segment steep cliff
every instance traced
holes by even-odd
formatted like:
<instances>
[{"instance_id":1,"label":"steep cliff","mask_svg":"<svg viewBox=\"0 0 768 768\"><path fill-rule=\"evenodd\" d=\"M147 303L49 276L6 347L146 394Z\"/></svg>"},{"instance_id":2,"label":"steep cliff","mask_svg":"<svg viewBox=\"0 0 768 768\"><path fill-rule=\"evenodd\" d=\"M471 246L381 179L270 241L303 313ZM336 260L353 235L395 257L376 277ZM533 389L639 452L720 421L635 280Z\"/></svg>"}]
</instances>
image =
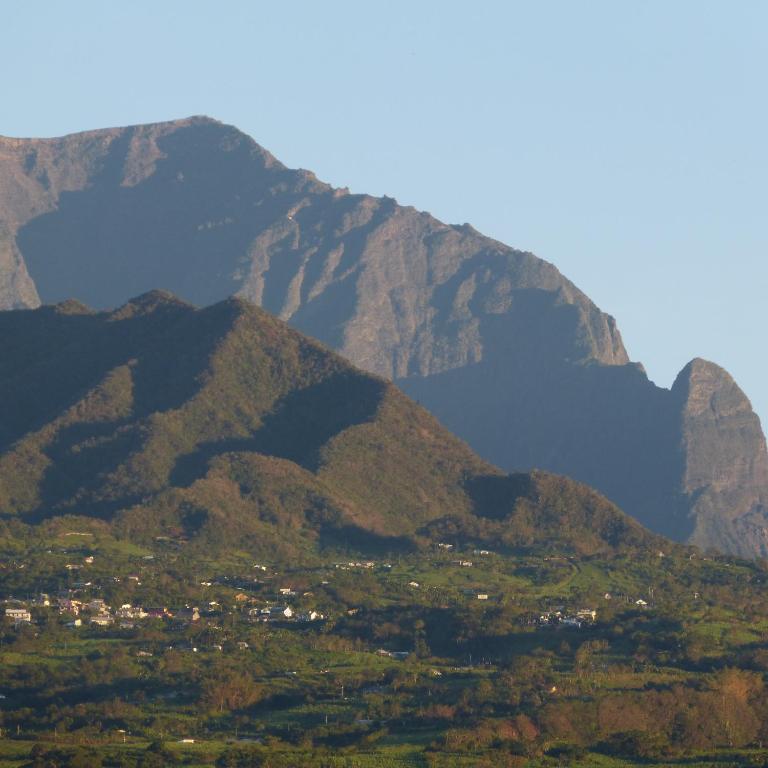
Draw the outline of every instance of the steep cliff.
<instances>
[{"instance_id":1,"label":"steep cliff","mask_svg":"<svg viewBox=\"0 0 768 768\"><path fill-rule=\"evenodd\" d=\"M108 307L159 285L205 305L237 292L327 342L364 367L390 377L432 374L481 360L487 350L481 327L483 317L505 316L519 300L559 336L557 344L572 359L594 359L611 364L628 360L614 322L548 263L483 236L468 226L447 226L425 213L399 206L391 199L349 194L318 182L311 173L287 169L248 137L232 128L201 117L171 123L91 132L53 140L0 140L0 217L16 240L42 300L49 303L75 296L96 307ZM36 305L33 298L19 294L3 306Z\"/></svg>"},{"instance_id":2,"label":"steep cliff","mask_svg":"<svg viewBox=\"0 0 768 768\"><path fill-rule=\"evenodd\" d=\"M394 380L487 459L508 469L538 467L568 474L598 488L650 527L678 538L742 553L762 553L767 519L759 501L766 495L765 446L759 423L744 398L744 422L729 429L728 450L718 429L690 426L691 403L677 384L671 393L650 383L639 365L630 363L615 323L549 263L479 234L470 225L450 226L391 199L350 194L322 183L307 171L288 169L243 133L204 117L168 123L100 131L47 140L0 139L0 219L8 234L4 251L0 247L0 307L30 306L75 297L97 307L111 307L152 288L165 288L204 306L236 293L252 300L298 328L333 347L361 367ZM727 493L717 490L713 477L739 477Z\"/></svg>"},{"instance_id":3,"label":"steep cliff","mask_svg":"<svg viewBox=\"0 0 768 768\"><path fill-rule=\"evenodd\" d=\"M33 307L39 305L39 299L34 285L27 272L25 263L16 245L15 238L7 226L0 221L0 306L4 309L16 309Z\"/></svg>"},{"instance_id":4,"label":"steep cliff","mask_svg":"<svg viewBox=\"0 0 768 768\"><path fill-rule=\"evenodd\" d=\"M749 400L727 372L713 363L695 358L681 371L672 388L672 394L680 409L680 442L683 458L681 492L690 502L690 516L693 528L688 540L703 547L716 540L724 549L745 555L758 553L764 557L768 552L768 529L766 523L768 496L768 456L758 417L753 413Z\"/></svg>"}]
</instances>

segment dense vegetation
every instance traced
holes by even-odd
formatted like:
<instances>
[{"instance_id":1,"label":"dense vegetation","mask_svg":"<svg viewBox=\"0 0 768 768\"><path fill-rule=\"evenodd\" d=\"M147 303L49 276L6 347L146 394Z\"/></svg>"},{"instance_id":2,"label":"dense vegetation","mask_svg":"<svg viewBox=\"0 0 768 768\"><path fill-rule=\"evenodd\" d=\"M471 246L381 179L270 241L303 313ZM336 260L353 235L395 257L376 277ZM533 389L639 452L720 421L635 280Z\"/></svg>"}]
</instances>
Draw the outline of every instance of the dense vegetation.
<instances>
[{"instance_id":1,"label":"dense vegetation","mask_svg":"<svg viewBox=\"0 0 768 768\"><path fill-rule=\"evenodd\" d=\"M768 762L768 694L763 681L768 668L768 604L765 565L704 556L679 548L569 557L535 547L514 551L480 551L459 534L419 551L366 560L358 553L327 550L301 566L291 557L257 561L240 551L210 558L173 539L142 547L114 537L104 522L62 517L33 527L12 521L4 528L0 590L30 606L32 623L5 624L1 634L0 764L43 766L88 765L344 766L607 765L762 765ZM74 615L56 606L56 595L84 603L99 598L112 607L116 621L105 628L90 624L87 608L80 612L81 626L71 626ZM173 616L120 621L118 607L165 606ZM293 617L262 620L268 607L292 606ZM32 598L42 592L50 596L51 606ZM325 618L296 621L313 610ZM200 607L199 621L184 608Z\"/></svg>"},{"instance_id":2,"label":"dense vegetation","mask_svg":"<svg viewBox=\"0 0 768 768\"><path fill-rule=\"evenodd\" d=\"M31 522L68 514L90 515L107 521L122 537L148 544L158 536L189 540L202 549L237 547L265 557L278 552L304 558L319 546L351 544L369 549L425 545L441 530L513 547L540 541L593 553L623 545L652 546L655 539L588 488L546 475L507 476L481 460L422 409L384 381L364 373L251 304L234 298L200 311L156 291L110 313L94 313L76 303L0 315L0 399L5 405L0 427L0 514Z\"/></svg>"}]
</instances>

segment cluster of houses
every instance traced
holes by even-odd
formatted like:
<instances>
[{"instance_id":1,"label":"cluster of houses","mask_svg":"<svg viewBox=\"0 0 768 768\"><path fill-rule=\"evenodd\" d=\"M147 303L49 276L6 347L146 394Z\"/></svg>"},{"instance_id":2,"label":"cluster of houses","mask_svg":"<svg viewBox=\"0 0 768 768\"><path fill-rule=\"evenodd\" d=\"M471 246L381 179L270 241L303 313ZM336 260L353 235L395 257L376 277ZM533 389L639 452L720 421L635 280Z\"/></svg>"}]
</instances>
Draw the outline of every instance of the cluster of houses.
<instances>
[{"instance_id":1,"label":"cluster of houses","mask_svg":"<svg viewBox=\"0 0 768 768\"><path fill-rule=\"evenodd\" d=\"M86 625L102 627L116 626L122 629L133 629L137 622L149 619L167 619L180 624L187 624L199 621L202 615L211 616L221 613L222 606L214 599L200 607L188 605L173 612L166 607L148 608L127 603L114 608L102 598L77 599L70 590L53 599L48 594L41 594L33 600L24 601L11 598L6 600L5 619L16 627L33 622L31 607L57 609L59 614L68 616L67 626L74 628ZM267 605L244 592L239 592L234 595L235 602L240 605L250 621L313 622L322 621L326 618L324 614L312 608L298 611L286 602L276 605ZM290 587L283 587L278 590L278 600L287 601L298 596L297 591ZM309 597L313 593L305 592L301 597ZM256 603L262 603L257 607L247 607ZM207 586L211 582L202 582Z\"/></svg>"},{"instance_id":2,"label":"cluster of houses","mask_svg":"<svg viewBox=\"0 0 768 768\"><path fill-rule=\"evenodd\" d=\"M262 607L257 607L251 608L248 612L250 620L256 622L283 621L312 622L325 620L325 615L315 610L309 610L297 613L289 605L278 605L280 606Z\"/></svg>"},{"instance_id":3,"label":"cluster of houses","mask_svg":"<svg viewBox=\"0 0 768 768\"><path fill-rule=\"evenodd\" d=\"M52 599L48 594L41 594L27 605L25 602L13 599L6 601L5 615L6 621L11 622L16 626L32 623L31 607L56 608L60 614L69 616L68 626L74 628L87 624L103 627L109 627L116 624L121 628L133 628L137 620L152 618L175 618L182 621L197 621L200 617L198 609L188 607L174 613L165 608L145 608L129 604L124 604L114 609L101 598L95 598L88 600L79 600L67 595Z\"/></svg>"},{"instance_id":4,"label":"cluster of houses","mask_svg":"<svg viewBox=\"0 0 768 768\"><path fill-rule=\"evenodd\" d=\"M543 627L561 626L579 629L595 623L597 619L597 611L593 609L581 609L574 611L567 611L562 605L551 610L546 611L535 617L531 617L526 623L533 624ZM649 603L642 598L634 599L628 596L624 596L625 602L633 604L639 609L645 609L649 607ZM607 601L614 599L613 595L607 592L603 597ZM694 593L694 598L698 599L698 593Z\"/></svg>"},{"instance_id":5,"label":"cluster of houses","mask_svg":"<svg viewBox=\"0 0 768 768\"><path fill-rule=\"evenodd\" d=\"M486 549L475 548L472 553L476 556L489 556L495 553L491 551ZM454 549L454 545L449 543L443 542L438 542L437 545L438 548L448 552L452 551Z\"/></svg>"},{"instance_id":6,"label":"cluster of houses","mask_svg":"<svg viewBox=\"0 0 768 768\"><path fill-rule=\"evenodd\" d=\"M109 627L117 623L122 628L132 628L137 620L149 618L158 618L168 617L172 615L166 608L148 609L130 604L124 604L114 609L101 598L95 598L88 601L82 601L68 597L58 598L59 613L68 614L73 618L67 625L73 627L82 626L84 617L90 625L105 627Z\"/></svg>"},{"instance_id":7,"label":"cluster of houses","mask_svg":"<svg viewBox=\"0 0 768 768\"><path fill-rule=\"evenodd\" d=\"M320 621L326 618L324 614L312 608L297 612L289 603L291 599L300 597L305 599L313 597L313 592L307 591L300 594L297 590L289 586L277 588L276 592L277 604L269 604L265 605L263 600L252 595L245 591L239 591L234 596L235 603L239 605L251 622L259 622L279 621L284 622L307 622ZM235 580L234 584L242 587L251 586ZM219 604L214 602L209 604L211 606ZM329 584L325 580L322 584ZM212 582L204 582L205 585Z\"/></svg>"},{"instance_id":8,"label":"cluster of houses","mask_svg":"<svg viewBox=\"0 0 768 768\"><path fill-rule=\"evenodd\" d=\"M586 625L593 624L597 618L597 611L593 609L580 609L573 612L567 612L563 605L554 609L540 614L535 623L543 627L561 626L566 627L580 629Z\"/></svg>"}]
</instances>

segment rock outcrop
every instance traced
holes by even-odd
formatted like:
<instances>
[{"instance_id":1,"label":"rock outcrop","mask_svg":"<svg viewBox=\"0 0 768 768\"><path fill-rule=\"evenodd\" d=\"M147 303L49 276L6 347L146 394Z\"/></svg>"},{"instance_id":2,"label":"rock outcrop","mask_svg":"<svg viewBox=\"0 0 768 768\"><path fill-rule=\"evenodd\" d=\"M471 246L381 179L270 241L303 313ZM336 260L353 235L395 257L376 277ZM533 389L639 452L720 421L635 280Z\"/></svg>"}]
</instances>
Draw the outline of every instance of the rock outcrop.
<instances>
[{"instance_id":1,"label":"rock outcrop","mask_svg":"<svg viewBox=\"0 0 768 768\"><path fill-rule=\"evenodd\" d=\"M51 140L0 139L0 221L8 234L0 247L0 306L11 308L75 297L102 309L153 288L165 288L203 306L235 293L248 298L344 354L362 368L394 380L486 458L507 469L537 467L567 474L596 487L651 528L674 537L743 554L762 554L765 544L766 449L759 421L727 375L711 379L711 398L724 408L712 424L695 415L701 387L678 384L670 391L653 386L640 366L630 362L615 323L549 263L484 236L468 225L451 226L390 199L351 194L320 182L308 171L288 169L240 131L202 117L168 123L92 132Z\"/></svg>"},{"instance_id":2,"label":"rock outcrop","mask_svg":"<svg viewBox=\"0 0 768 768\"><path fill-rule=\"evenodd\" d=\"M680 436L683 459L681 490L684 499L690 500L690 517L693 529L687 540L705 547L716 540L723 549L738 553L768 555L768 539L765 520L768 500L768 456L758 417L753 413L749 400L727 372L713 363L695 358L679 374L672 388L672 394L680 410Z\"/></svg>"},{"instance_id":3,"label":"rock outcrop","mask_svg":"<svg viewBox=\"0 0 768 768\"><path fill-rule=\"evenodd\" d=\"M4 309L15 309L35 307L39 305L39 299L34 284L30 278L23 259L16 245L15 238L6 225L0 222L0 306Z\"/></svg>"}]
</instances>

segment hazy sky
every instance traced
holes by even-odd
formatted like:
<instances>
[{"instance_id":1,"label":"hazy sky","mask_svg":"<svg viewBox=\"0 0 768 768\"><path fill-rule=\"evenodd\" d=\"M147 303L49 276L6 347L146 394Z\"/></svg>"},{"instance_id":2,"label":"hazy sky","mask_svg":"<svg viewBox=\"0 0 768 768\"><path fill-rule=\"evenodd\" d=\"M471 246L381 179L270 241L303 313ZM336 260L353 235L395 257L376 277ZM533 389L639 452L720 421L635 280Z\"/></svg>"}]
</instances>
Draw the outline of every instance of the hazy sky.
<instances>
[{"instance_id":1,"label":"hazy sky","mask_svg":"<svg viewBox=\"0 0 768 768\"><path fill-rule=\"evenodd\" d=\"M481 2L286 0L279 2L44 1L2 2L0 135L48 136L94 128L206 114L239 126L288 165L313 169L321 179L357 192L387 194L451 223L469 222L483 232L553 262L618 322L632 359L642 361L655 382L668 387L681 367L695 355L717 361L731 372L766 418L768 414L767 364L763 344L768 245L768 2L639 1Z\"/></svg>"}]
</instances>

